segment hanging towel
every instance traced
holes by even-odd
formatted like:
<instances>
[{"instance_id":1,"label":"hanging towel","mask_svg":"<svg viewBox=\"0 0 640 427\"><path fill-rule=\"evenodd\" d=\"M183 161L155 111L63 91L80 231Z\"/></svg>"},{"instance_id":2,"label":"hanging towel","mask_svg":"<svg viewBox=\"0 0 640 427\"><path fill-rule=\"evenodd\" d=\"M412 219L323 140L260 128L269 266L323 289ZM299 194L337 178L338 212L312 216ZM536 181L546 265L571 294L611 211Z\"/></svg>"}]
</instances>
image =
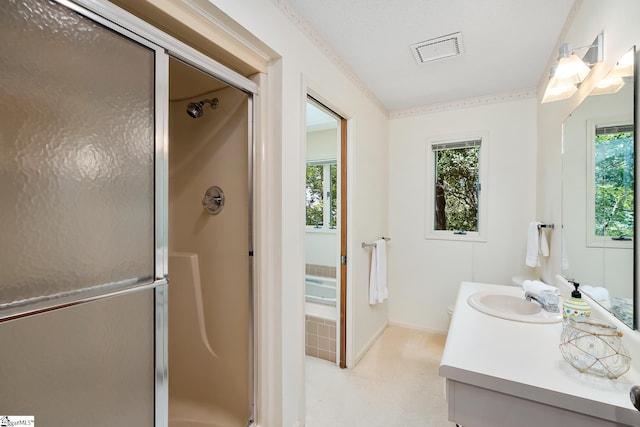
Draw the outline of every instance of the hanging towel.
<instances>
[{"instance_id":1,"label":"hanging towel","mask_svg":"<svg viewBox=\"0 0 640 427\"><path fill-rule=\"evenodd\" d=\"M374 242L375 244L372 251L369 290L369 303L372 304L381 303L388 297L387 278L386 241L382 239Z\"/></svg>"},{"instance_id":2,"label":"hanging towel","mask_svg":"<svg viewBox=\"0 0 640 427\"><path fill-rule=\"evenodd\" d=\"M538 229L539 233L539 255L546 257L550 256L549 255L549 247L546 235L546 228L540 228Z\"/></svg>"},{"instance_id":3,"label":"hanging towel","mask_svg":"<svg viewBox=\"0 0 640 427\"><path fill-rule=\"evenodd\" d=\"M529 224L527 236L527 249L526 253L525 264L530 267L536 267L541 266L539 256L549 256L549 248L546 234L543 229L538 227L543 223L534 221Z\"/></svg>"},{"instance_id":4,"label":"hanging towel","mask_svg":"<svg viewBox=\"0 0 640 427\"><path fill-rule=\"evenodd\" d=\"M532 267L536 267L540 265L538 256L539 246L539 232L538 225L542 223L538 222L530 222L528 227L527 240L527 246L526 257L525 262L527 266Z\"/></svg>"},{"instance_id":5,"label":"hanging towel","mask_svg":"<svg viewBox=\"0 0 640 427\"><path fill-rule=\"evenodd\" d=\"M565 271L569 269L569 260L567 252L567 246L565 242L565 234L567 234L563 232L561 236L561 267L563 271Z\"/></svg>"}]
</instances>

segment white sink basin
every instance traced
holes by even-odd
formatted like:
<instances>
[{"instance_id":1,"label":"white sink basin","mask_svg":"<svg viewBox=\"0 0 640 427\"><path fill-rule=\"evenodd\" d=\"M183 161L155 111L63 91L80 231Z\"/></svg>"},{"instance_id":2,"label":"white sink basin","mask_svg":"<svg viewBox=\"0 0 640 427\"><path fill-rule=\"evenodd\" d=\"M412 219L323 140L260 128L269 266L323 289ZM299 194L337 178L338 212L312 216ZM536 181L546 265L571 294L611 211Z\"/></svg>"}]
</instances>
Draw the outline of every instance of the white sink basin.
<instances>
[{"instance_id":1,"label":"white sink basin","mask_svg":"<svg viewBox=\"0 0 640 427\"><path fill-rule=\"evenodd\" d=\"M481 312L496 317L516 321L532 323L555 323L562 320L562 313L551 313L541 309L539 304L525 300L523 296L518 296L487 291L474 293L467 298L468 305Z\"/></svg>"}]
</instances>

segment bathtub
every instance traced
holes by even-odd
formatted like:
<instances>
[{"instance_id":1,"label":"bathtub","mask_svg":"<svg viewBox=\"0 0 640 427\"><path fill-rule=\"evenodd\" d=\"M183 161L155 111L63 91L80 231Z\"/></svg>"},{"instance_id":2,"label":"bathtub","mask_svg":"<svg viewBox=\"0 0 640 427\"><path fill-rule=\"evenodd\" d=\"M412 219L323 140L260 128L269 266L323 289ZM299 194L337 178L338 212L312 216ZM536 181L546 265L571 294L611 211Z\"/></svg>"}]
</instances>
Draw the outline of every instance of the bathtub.
<instances>
[{"instance_id":1,"label":"bathtub","mask_svg":"<svg viewBox=\"0 0 640 427\"><path fill-rule=\"evenodd\" d=\"M307 302L326 305L335 307L336 303L336 278L306 275L305 280L305 298Z\"/></svg>"}]
</instances>

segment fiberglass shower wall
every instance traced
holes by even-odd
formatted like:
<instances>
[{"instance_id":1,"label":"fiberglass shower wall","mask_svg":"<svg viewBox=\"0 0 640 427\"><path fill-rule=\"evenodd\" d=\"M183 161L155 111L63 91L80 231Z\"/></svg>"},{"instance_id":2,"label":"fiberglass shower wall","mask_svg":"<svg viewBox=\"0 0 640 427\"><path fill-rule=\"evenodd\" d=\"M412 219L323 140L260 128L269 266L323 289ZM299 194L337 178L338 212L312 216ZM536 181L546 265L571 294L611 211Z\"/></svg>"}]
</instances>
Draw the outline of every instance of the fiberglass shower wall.
<instances>
[{"instance_id":1,"label":"fiberglass shower wall","mask_svg":"<svg viewBox=\"0 0 640 427\"><path fill-rule=\"evenodd\" d=\"M170 423L184 421L186 417L219 425L245 427L250 417L252 368L251 370L249 220L250 194L249 190L248 95L233 88L227 87L210 93L198 93L192 98L170 101L169 128L169 349L169 403ZM210 186L219 186L224 193L224 208L214 216L206 211L201 202ZM186 112L187 103L214 98L219 101L215 110L205 103L202 116L194 120ZM172 60L171 71L185 66ZM199 276L201 296L193 289Z\"/></svg>"}]
</instances>

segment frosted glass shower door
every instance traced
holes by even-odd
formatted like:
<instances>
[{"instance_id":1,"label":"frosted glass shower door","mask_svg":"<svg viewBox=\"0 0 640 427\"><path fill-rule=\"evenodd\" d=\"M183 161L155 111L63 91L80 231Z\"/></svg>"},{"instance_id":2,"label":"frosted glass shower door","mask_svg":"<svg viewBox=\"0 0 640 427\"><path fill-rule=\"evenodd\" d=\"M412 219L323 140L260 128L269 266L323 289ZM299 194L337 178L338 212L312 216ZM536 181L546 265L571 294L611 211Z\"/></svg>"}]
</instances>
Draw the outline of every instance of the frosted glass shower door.
<instances>
[{"instance_id":1,"label":"frosted glass shower door","mask_svg":"<svg viewBox=\"0 0 640 427\"><path fill-rule=\"evenodd\" d=\"M124 16L104 2L88 2L95 12L66 0L0 0L0 342L4 343L0 358L0 415L21 414L34 416L39 425L63 426L166 425L166 359L165 342L166 246L166 151L164 147L166 120L168 58L163 49L114 23Z\"/></svg>"},{"instance_id":2,"label":"frosted glass shower door","mask_svg":"<svg viewBox=\"0 0 640 427\"><path fill-rule=\"evenodd\" d=\"M156 280L155 252L157 227L155 206L156 96L155 64L157 48L131 34L105 26L106 22L87 13L92 19L57 3L45 0L2 0L0 4L0 188L0 319L61 306L151 284Z\"/></svg>"}]
</instances>

